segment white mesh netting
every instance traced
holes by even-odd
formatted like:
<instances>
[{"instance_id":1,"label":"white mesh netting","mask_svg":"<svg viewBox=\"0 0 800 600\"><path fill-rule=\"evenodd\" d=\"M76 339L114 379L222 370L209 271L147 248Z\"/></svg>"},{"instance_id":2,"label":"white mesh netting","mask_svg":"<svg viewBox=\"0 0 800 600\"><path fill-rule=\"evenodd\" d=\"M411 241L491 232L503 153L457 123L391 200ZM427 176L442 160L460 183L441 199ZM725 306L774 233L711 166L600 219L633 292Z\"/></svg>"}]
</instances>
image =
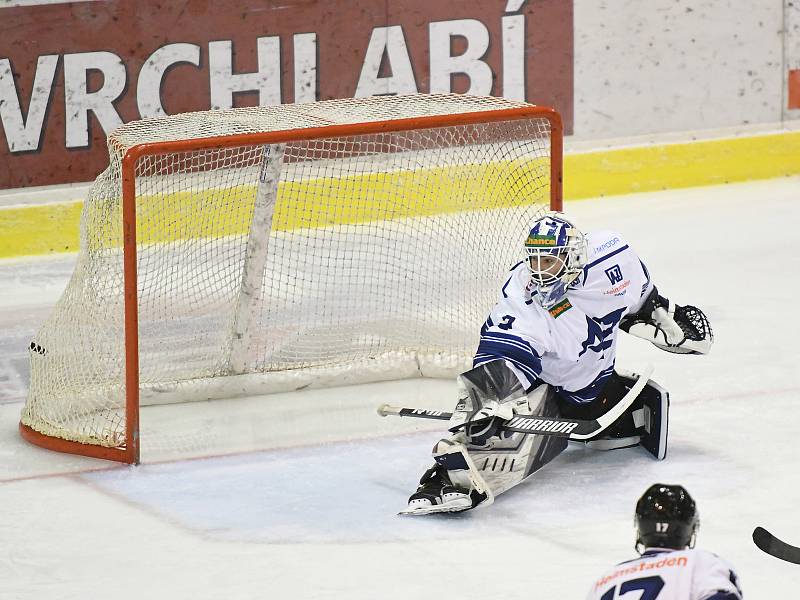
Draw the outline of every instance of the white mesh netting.
<instances>
[{"instance_id":1,"label":"white mesh netting","mask_svg":"<svg viewBox=\"0 0 800 600\"><path fill-rule=\"evenodd\" d=\"M189 400L412 376L452 376L469 367L482 322L498 294L507 269L519 260L527 226L550 202L550 124L544 117L482 123L473 113L460 125L385 133L365 133L277 143L158 153L141 157L136 164L137 289L140 393L142 403ZM110 167L97 178L83 209L79 260L67 290L31 345L31 389L21 423L48 436L111 447L125 443L125 361L121 162L125 151L138 144L236 135L522 107L527 105L493 98L447 95L373 98L186 114L126 124L109 137Z\"/></svg>"}]
</instances>

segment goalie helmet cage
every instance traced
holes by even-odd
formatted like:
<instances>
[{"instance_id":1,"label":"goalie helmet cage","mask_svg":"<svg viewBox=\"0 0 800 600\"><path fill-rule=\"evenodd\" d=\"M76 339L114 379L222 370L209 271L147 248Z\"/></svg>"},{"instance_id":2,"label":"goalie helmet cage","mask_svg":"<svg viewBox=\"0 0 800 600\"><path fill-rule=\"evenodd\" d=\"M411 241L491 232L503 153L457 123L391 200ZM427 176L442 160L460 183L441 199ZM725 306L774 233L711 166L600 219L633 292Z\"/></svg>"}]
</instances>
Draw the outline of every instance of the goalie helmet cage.
<instances>
[{"instance_id":1,"label":"goalie helmet cage","mask_svg":"<svg viewBox=\"0 0 800 600\"><path fill-rule=\"evenodd\" d=\"M413 94L200 112L129 122L108 135L109 165L93 184L82 211L80 248L75 270L64 293L30 345L31 385L19 425L23 438L47 449L138 464L140 405L228 397L417 376L453 376L469 367L480 324L495 301L505 270L519 261L526 227L547 208L561 210L563 133L560 117L554 109L498 98L451 94Z\"/></svg>"}]
</instances>

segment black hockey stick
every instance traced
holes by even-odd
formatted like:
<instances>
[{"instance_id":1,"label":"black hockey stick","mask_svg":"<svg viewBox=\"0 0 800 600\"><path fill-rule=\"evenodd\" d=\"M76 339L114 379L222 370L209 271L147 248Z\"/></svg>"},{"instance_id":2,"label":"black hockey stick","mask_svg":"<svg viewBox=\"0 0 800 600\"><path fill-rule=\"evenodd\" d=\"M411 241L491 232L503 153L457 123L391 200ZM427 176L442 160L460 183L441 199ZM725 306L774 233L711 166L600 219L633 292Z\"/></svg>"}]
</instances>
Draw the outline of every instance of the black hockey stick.
<instances>
[{"instance_id":1,"label":"black hockey stick","mask_svg":"<svg viewBox=\"0 0 800 600\"><path fill-rule=\"evenodd\" d=\"M760 527L756 527L751 535L756 546L764 552L782 560L796 564L800 564L800 548L788 544L777 538L764 528Z\"/></svg>"},{"instance_id":2,"label":"black hockey stick","mask_svg":"<svg viewBox=\"0 0 800 600\"><path fill-rule=\"evenodd\" d=\"M597 435L613 423L630 407L646 384L653 371L653 367L649 365L618 404L606 413L593 420L581 420L552 417L528 416L516 416L506 421L500 430L528 434L535 434L564 437L574 440L584 441ZM394 416L444 420L448 420L452 417L452 413L443 411L396 407L385 404L378 407L378 414L382 416Z\"/></svg>"}]
</instances>

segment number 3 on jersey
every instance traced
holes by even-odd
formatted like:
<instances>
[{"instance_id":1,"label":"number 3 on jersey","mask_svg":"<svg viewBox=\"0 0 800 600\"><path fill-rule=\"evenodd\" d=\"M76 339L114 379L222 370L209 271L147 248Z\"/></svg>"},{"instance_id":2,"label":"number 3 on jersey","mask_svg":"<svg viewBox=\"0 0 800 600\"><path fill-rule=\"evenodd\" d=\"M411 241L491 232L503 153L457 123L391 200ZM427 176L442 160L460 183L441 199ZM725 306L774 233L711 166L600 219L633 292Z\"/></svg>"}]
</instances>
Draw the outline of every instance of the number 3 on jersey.
<instances>
[{"instance_id":1,"label":"number 3 on jersey","mask_svg":"<svg viewBox=\"0 0 800 600\"><path fill-rule=\"evenodd\" d=\"M504 315L502 318L502 322L497 325L500 329L506 330L510 330L514 321L515 321L516 317L509 315Z\"/></svg>"},{"instance_id":2,"label":"number 3 on jersey","mask_svg":"<svg viewBox=\"0 0 800 600\"><path fill-rule=\"evenodd\" d=\"M613 600L624 597L628 592L638 591L642 592L637 600L656 600L660 592L664 586L664 581L659 575L631 580L623 583L619 587L619 596L615 595L616 587L609 589L601 598L601 600ZM631 596L632 600L637 596Z\"/></svg>"}]
</instances>

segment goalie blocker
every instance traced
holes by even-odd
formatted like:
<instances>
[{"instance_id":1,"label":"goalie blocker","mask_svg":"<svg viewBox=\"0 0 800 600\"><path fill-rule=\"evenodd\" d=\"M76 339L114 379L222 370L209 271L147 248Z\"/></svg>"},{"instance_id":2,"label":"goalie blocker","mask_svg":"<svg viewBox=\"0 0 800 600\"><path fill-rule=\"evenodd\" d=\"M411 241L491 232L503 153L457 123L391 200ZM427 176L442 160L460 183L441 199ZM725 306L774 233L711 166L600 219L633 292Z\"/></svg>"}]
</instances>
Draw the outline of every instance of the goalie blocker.
<instances>
[{"instance_id":1,"label":"goalie blocker","mask_svg":"<svg viewBox=\"0 0 800 600\"><path fill-rule=\"evenodd\" d=\"M425 472L416 491L409 499L408 508L400 513L418 515L445 512L457 512L492 503L495 496L510 489L551 461L567 447L568 439L558 436L512 432L502 429L504 422L517 417L594 419L612 409L624 398L638 378L631 373L614 373L606 385L601 399L588 405L577 407L560 398L548 384L542 384L526 396L514 374L503 361L494 361L472 369L459 378L461 389L458 404L450 421L450 430L459 429L452 437L440 440L433 449L434 465ZM628 410L595 437L583 443L591 449L608 450L640 445L660 461L666 456L669 401L667 391L649 379Z\"/></svg>"}]
</instances>

